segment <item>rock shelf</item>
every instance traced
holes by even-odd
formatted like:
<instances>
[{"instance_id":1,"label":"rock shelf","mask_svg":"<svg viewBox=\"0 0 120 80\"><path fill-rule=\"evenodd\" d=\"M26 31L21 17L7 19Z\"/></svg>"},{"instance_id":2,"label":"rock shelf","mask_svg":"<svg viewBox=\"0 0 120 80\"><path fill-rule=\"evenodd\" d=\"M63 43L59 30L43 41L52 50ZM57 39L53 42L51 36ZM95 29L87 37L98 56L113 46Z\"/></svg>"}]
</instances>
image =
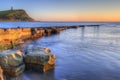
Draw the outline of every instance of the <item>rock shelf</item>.
<instances>
[{"instance_id":1,"label":"rock shelf","mask_svg":"<svg viewBox=\"0 0 120 80\"><path fill-rule=\"evenodd\" d=\"M30 27L20 28L21 27L15 28L9 28L11 29L7 28L8 29L4 28L0 28L0 50L12 49L13 48L17 45L24 43L26 40L41 38L41 37L48 36L55 34L57 34L61 32L63 30L74 28L76 28L88 26L100 26L98 25L80 25L78 26L62 26L48 27L36 27L28 28Z\"/></svg>"},{"instance_id":2,"label":"rock shelf","mask_svg":"<svg viewBox=\"0 0 120 80\"><path fill-rule=\"evenodd\" d=\"M19 28L21 27L15 28L6 29L2 28L0 30L0 50L4 50L14 48L14 46L18 45L25 42L26 40L40 38L45 36L49 36L53 34L57 34L61 32L60 31L72 28L84 27L82 26L63 26L61 27L44 27L30 28Z\"/></svg>"},{"instance_id":3,"label":"rock shelf","mask_svg":"<svg viewBox=\"0 0 120 80\"><path fill-rule=\"evenodd\" d=\"M17 76L24 72L26 70L36 70L41 72L45 72L49 70L54 69L55 63L55 56L52 52L51 54L51 50L48 48L44 48L40 46L30 45L28 45L25 51L25 53L22 52L18 50L6 50L0 53L0 78L2 79L3 74L2 73L2 69L5 75L13 76L11 77Z\"/></svg>"}]
</instances>

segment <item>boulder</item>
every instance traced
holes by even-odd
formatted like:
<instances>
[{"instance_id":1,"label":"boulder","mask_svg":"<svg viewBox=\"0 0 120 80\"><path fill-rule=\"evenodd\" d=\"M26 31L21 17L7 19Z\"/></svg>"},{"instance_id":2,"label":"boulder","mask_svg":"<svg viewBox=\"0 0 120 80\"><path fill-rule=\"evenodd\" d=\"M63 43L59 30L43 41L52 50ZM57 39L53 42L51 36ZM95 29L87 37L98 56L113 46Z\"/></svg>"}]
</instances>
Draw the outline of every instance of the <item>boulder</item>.
<instances>
[{"instance_id":1,"label":"boulder","mask_svg":"<svg viewBox=\"0 0 120 80\"><path fill-rule=\"evenodd\" d=\"M24 62L23 64L23 59L22 52L18 50L7 50L0 53L0 64L2 68L5 73L11 76L16 76L23 72L25 67Z\"/></svg>"},{"instance_id":2,"label":"boulder","mask_svg":"<svg viewBox=\"0 0 120 80\"><path fill-rule=\"evenodd\" d=\"M9 74L7 75L12 76L14 77L19 75L24 72L25 68L25 64L20 64L20 65L15 67L11 67L5 68L3 69L5 74Z\"/></svg>"},{"instance_id":3,"label":"boulder","mask_svg":"<svg viewBox=\"0 0 120 80\"><path fill-rule=\"evenodd\" d=\"M4 80L3 73L3 71L1 67L0 68L0 80Z\"/></svg>"},{"instance_id":4,"label":"boulder","mask_svg":"<svg viewBox=\"0 0 120 80\"><path fill-rule=\"evenodd\" d=\"M50 52L50 49L46 48L45 48L38 46L29 45L26 50L25 58L24 59L26 66L27 69L31 69L38 70L44 72L48 70L53 69L55 64L55 55Z\"/></svg>"}]
</instances>

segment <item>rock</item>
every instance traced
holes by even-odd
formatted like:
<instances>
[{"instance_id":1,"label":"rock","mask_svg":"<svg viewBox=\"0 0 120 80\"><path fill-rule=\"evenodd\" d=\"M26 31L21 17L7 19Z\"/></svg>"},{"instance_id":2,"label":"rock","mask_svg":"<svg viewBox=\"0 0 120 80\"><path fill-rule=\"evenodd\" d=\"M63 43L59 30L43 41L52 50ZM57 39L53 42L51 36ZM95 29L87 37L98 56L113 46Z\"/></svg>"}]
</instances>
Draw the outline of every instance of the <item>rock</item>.
<instances>
[{"instance_id":1,"label":"rock","mask_svg":"<svg viewBox=\"0 0 120 80\"><path fill-rule=\"evenodd\" d=\"M43 65L38 64L34 64L26 63L26 69L29 70L31 69L42 72L45 72L54 68L55 64L51 64L53 65L47 63Z\"/></svg>"},{"instance_id":2,"label":"rock","mask_svg":"<svg viewBox=\"0 0 120 80\"><path fill-rule=\"evenodd\" d=\"M45 51L46 53L50 53L51 51L49 48L45 48Z\"/></svg>"},{"instance_id":3,"label":"rock","mask_svg":"<svg viewBox=\"0 0 120 80\"><path fill-rule=\"evenodd\" d=\"M4 80L3 73L3 71L1 67L0 68L0 80Z\"/></svg>"},{"instance_id":4,"label":"rock","mask_svg":"<svg viewBox=\"0 0 120 80\"><path fill-rule=\"evenodd\" d=\"M17 50L7 50L0 53L0 64L2 68L2 66L4 67L8 66L6 67L10 66L14 66L12 67L17 66L23 62L23 57L21 52Z\"/></svg>"},{"instance_id":5,"label":"rock","mask_svg":"<svg viewBox=\"0 0 120 80\"><path fill-rule=\"evenodd\" d=\"M0 29L0 34L3 34L4 33L4 29Z\"/></svg>"},{"instance_id":6,"label":"rock","mask_svg":"<svg viewBox=\"0 0 120 80\"><path fill-rule=\"evenodd\" d=\"M25 68L25 64L20 64L19 66L13 67L4 68L4 72L10 76L13 76L14 77L19 75L24 72Z\"/></svg>"},{"instance_id":7,"label":"rock","mask_svg":"<svg viewBox=\"0 0 120 80\"><path fill-rule=\"evenodd\" d=\"M11 76L16 76L23 72L25 67L25 65L23 63L23 57L21 51L17 50L7 50L0 53L0 64L5 73Z\"/></svg>"},{"instance_id":8,"label":"rock","mask_svg":"<svg viewBox=\"0 0 120 80\"><path fill-rule=\"evenodd\" d=\"M44 48L43 48L39 46L35 46L31 45L27 47L26 52L25 58L24 58L26 66L27 69L31 69L38 70L44 72L48 70L53 69L55 64L55 55L49 52L51 51L47 48L48 49Z\"/></svg>"}]
</instances>

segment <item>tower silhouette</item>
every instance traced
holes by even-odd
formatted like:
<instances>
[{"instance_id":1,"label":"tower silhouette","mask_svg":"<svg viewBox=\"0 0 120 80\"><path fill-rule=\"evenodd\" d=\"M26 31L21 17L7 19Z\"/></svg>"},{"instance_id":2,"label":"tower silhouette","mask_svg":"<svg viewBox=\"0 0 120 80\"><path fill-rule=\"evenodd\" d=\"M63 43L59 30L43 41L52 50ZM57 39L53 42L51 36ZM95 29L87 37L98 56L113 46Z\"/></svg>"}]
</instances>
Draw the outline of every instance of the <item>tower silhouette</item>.
<instances>
[{"instance_id":1,"label":"tower silhouette","mask_svg":"<svg viewBox=\"0 0 120 80\"><path fill-rule=\"evenodd\" d=\"M13 10L13 6L11 6L11 10Z\"/></svg>"}]
</instances>

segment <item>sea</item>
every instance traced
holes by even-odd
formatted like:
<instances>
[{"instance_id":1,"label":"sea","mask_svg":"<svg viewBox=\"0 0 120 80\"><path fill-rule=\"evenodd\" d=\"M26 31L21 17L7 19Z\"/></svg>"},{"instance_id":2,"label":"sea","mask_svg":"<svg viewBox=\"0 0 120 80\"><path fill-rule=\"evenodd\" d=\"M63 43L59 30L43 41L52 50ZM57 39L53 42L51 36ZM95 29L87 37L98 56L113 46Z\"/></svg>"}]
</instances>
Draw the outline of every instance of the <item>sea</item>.
<instances>
[{"instance_id":1,"label":"sea","mask_svg":"<svg viewBox=\"0 0 120 80\"><path fill-rule=\"evenodd\" d=\"M40 38L36 40L30 41L27 44L26 42L27 45L31 44L35 45L39 45L41 46L50 48L52 51L52 53L56 55L56 62L55 69L49 71L45 73L42 73L34 71L26 71L22 74L17 77L13 78L10 78L10 80L120 80L120 23L110 22L112 23L103 22L105 23L99 22L101 23L89 22L75 22L77 23L71 22L63 22L65 23L57 22L0 22L0 28L9 28L21 26L19 27L34 27L59 26L63 26L68 25L66 26L77 25L83 25L100 24L100 26L88 26L82 27L75 29L68 29L60 32L60 34L53 35L46 37Z\"/></svg>"}]
</instances>

